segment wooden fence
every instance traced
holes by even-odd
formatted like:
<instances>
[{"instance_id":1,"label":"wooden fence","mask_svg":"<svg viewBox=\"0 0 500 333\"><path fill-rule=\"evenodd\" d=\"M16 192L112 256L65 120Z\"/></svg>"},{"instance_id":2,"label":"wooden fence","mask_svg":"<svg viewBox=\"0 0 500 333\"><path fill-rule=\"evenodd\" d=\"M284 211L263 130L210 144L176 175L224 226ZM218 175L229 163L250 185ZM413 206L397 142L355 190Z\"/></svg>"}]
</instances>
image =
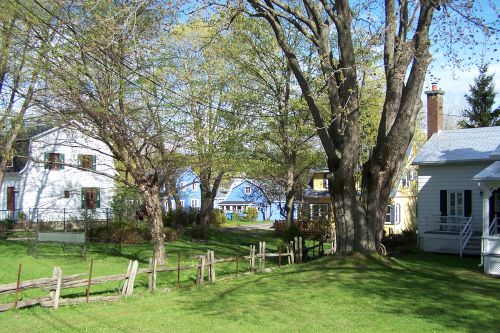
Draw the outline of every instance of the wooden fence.
<instances>
[{"instance_id":1,"label":"wooden fence","mask_svg":"<svg viewBox=\"0 0 500 333\"><path fill-rule=\"evenodd\" d=\"M302 237L297 237L284 247L278 246L278 252L266 252L266 242L259 242L258 252L257 254L255 245L249 245L249 256L240 256L239 246L236 257L216 258L214 251L208 250L206 255L199 255L197 264L181 266L180 253L178 255L176 268L158 266L154 258L150 258L148 267L139 268L137 260L129 261L126 273L95 277L93 275L93 259L91 259L90 266L88 273L64 275L60 267L54 267L52 277L21 281L22 268L20 264L16 283L0 285L0 295L15 294L13 301L9 303L0 304L0 312L15 308L21 308L36 305L57 309L61 305L115 300L132 295L134 290L134 283L137 275L148 274L148 290L153 293L157 288L157 274L164 272L177 272L177 288L180 288L180 272L196 269L195 284L203 284L206 276L209 283L216 283L216 265L225 262L236 262L236 277L240 273L239 269L241 260L249 260L249 273L266 272L266 258L278 258L278 268L283 265L282 259L287 260L286 264L302 263L304 259L304 253L318 248L318 256L322 255L322 243L308 248L303 248ZM100 295L91 296L92 286L106 283L119 280L121 284L118 294L105 296ZM77 288L86 287L86 296L75 298L61 298L61 290L66 289ZM47 296L20 300L20 293L31 289L41 289L49 292Z\"/></svg>"}]
</instances>

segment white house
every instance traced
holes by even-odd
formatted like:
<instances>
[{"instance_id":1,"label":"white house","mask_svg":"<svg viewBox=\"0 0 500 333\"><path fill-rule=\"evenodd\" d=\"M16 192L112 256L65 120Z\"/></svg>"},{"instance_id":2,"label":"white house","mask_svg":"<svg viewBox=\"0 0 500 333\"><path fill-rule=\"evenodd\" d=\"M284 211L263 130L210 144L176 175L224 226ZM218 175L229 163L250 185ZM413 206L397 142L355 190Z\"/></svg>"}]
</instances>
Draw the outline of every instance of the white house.
<instances>
[{"instance_id":1,"label":"white house","mask_svg":"<svg viewBox=\"0 0 500 333\"><path fill-rule=\"evenodd\" d=\"M428 134L433 135L415 157L413 164L418 166L418 198L417 209L419 240L420 246L424 251L449 253L482 255L484 257L485 271L491 274L500 274L500 240L497 219L500 214L500 156L500 127L473 128L442 131L442 91L434 90L427 92L428 98L437 99L428 104L434 104L437 112L428 112L429 123L435 124Z\"/></svg>"},{"instance_id":2,"label":"white house","mask_svg":"<svg viewBox=\"0 0 500 333\"><path fill-rule=\"evenodd\" d=\"M33 220L38 219L42 221L60 221L72 218L80 218L84 212L91 212L98 218L105 218L105 209L109 207L115 187L113 178L116 174L114 162L109 149L103 142L88 136L78 130L80 125L75 122L71 122L66 125L50 129L31 138L29 142L29 158L28 162L17 160L7 171L5 179L0 192L0 220L7 218L18 219L21 211L27 218Z\"/></svg>"}]
</instances>

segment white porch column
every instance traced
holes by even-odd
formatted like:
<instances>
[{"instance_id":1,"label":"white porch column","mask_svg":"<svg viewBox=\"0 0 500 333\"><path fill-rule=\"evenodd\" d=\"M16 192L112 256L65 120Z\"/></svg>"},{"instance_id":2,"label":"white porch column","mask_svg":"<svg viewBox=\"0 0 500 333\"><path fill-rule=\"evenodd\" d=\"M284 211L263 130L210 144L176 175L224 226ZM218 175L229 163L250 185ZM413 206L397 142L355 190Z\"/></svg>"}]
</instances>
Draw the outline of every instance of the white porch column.
<instances>
[{"instance_id":1,"label":"white porch column","mask_svg":"<svg viewBox=\"0 0 500 333\"><path fill-rule=\"evenodd\" d=\"M482 221L483 225L481 241L481 262L480 266L484 264L484 257L483 255L484 251L485 237L489 237L489 220L490 216L489 207L489 200L493 192L493 188L488 183L484 182L479 182L478 184L481 190L482 194L482 205L483 203L482 212Z\"/></svg>"}]
</instances>

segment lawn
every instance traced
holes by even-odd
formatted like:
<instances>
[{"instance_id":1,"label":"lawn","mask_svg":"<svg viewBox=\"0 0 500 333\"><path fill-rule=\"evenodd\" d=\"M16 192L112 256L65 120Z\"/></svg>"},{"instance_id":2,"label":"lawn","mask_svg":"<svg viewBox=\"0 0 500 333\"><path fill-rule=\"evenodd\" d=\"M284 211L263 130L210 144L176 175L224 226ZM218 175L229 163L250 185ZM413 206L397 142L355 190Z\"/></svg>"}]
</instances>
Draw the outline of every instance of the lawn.
<instances>
[{"instance_id":1,"label":"lawn","mask_svg":"<svg viewBox=\"0 0 500 333\"><path fill-rule=\"evenodd\" d=\"M500 306L500 280L483 275L477 266L478 258L459 258L455 256L416 253L387 258L354 256L349 258L327 257L305 264L279 269L269 273L246 276L220 281L216 284L151 295L141 293L118 302L63 307L58 310L35 308L0 313L1 331L34 332L112 332L123 331L146 332L317 332L328 331L441 332L445 331L462 332L498 332L498 310ZM24 246L2 240L0 250L8 253L0 259L1 270L0 283L12 282L19 262L23 262L27 275L31 268L37 277L50 274L52 265L59 264L66 273L80 272L89 265L71 256L55 257L49 254L37 260L32 259L19 252ZM217 251L230 255L235 252L235 243L249 242L256 237L236 233L218 232L206 245L182 241L169 246L171 256L179 250L201 253L209 245ZM105 256L96 249L93 250L97 274L122 272L129 257L147 258L149 249L145 246L124 248L124 256ZM276 245L270 234L262 233L258 238L268 237L267 242ZM187 278L182 285L191 285Z\"/></svg>"}]
</instances>

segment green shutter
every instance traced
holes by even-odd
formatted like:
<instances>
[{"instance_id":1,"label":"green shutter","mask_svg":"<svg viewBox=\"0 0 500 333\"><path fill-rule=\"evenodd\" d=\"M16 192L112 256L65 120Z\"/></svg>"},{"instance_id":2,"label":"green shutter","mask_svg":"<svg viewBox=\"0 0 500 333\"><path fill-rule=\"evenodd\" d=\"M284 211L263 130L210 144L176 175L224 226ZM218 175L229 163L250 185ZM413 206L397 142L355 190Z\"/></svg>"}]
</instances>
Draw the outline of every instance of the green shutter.
<instances>
[{"instance_id":1,"label":"green shutter","mask_svg":"<svg viewBox=\"0 0 500 333\"><path fill-rule=\"evenodd\" d=\"M86 188L82 188L81 191L81 208L84 209L86 208Z\"/></svg>"},{"instance_id":2,"label":"green shutter","mask_svg":"<svg viewBox=\"0 0 500 333\"><path fill-rule=\"evenodd\" d=\"M91 169L95 171L96 169L96 155L91 155Z\"/></svg>"},{"instance_id":3,"label":"green shutter","mask_svg":"<svg viewBox=\"0 0 500 333\"><path fill-rule=\"evenodd\" d=\"M96 194L96 208L100 208L100 199L101 201L100 192L100 188L95 188Z\"/></svg>"},{"instance_id":4,"label":"green shutter","mask_svg":"<svg viewBox=\"0 0 500 333\"><path fill-rule=\"evenodd\" d=\"M45 169L49 169L49 162L48 164L49 158L49 153L44 153L44 162L47 162L45 163L44 163L44 167Z\"/></svg>"},{"instance_id":5,"label":"green shutter","mask_svg":"<svg viewBox=\"0 0 500 333\"><path fill-rule=\"evenodd\" d=\"M65 158L64 154L60 154L59 157L59 162L63 164L61 164L60 163L59 168L60 170L64 169Z\"/></svg>"},{"instance_id":6,"label":"green shutter","mask_svg":"<svg viewBox=\"0 0 500 333\"><path fill-rule=\"evenodd\" d=\"M83 163L82 156L83 155L79 154L77 156L77 165L78 167L82 167Z\"/></svg>"}]
</instances>

